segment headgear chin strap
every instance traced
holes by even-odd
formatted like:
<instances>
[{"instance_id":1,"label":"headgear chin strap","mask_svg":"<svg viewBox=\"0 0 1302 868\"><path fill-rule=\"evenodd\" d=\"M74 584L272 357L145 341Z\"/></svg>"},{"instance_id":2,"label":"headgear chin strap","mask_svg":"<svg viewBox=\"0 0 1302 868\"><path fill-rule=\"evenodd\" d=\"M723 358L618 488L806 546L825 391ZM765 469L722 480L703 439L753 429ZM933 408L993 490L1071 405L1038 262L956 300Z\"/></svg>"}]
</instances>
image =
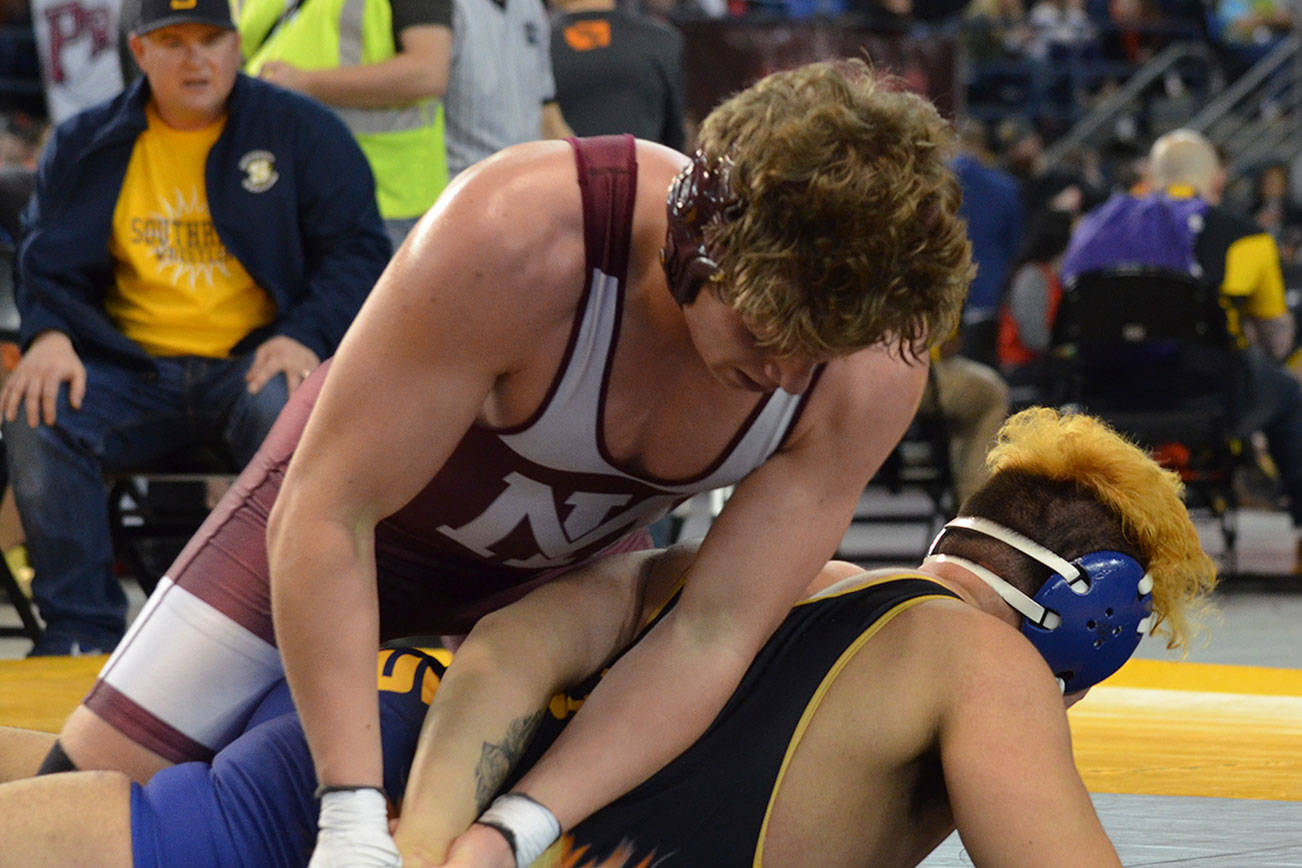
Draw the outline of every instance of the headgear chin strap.
<instances>
[{"instance_id":1,"label":"headgear chin strap","mask_svg":"<svg viewBox=\"0 0 1302 868\"><path fill-rule=\"evenodd\" d=\"M1021 630L1042 655L1067 694L1088 689L1116 671L1130 657L1152 622L1152 579L1134 558L1116 551L1091 552L1070 562L1026 536L987 519L967 515L948 522L931 544L927 556L956 563L975 574L1024 617ZM944 534L955 527L992 537L1050 568L1054 573L1031 598L987 568L960 557L933 554Z\"/></svg>"},{"instance_id":2,"label":"headgear chin strap","mask_svg":"<svg viewBox=\"0 0 1302 868\"><path fill-rule=\"evenodd\" d=\"M727 155L717 160L713 169L707 157L699 149L675 178L668 192L666 242L661 251L661 262L674 298L682 307L692 303L702 287L719 269L719 264L708 252L705 242L705 230L710 224L735 220L744 210L744 203L731 192L732 161Z\"/></svg>"}]
</instances>

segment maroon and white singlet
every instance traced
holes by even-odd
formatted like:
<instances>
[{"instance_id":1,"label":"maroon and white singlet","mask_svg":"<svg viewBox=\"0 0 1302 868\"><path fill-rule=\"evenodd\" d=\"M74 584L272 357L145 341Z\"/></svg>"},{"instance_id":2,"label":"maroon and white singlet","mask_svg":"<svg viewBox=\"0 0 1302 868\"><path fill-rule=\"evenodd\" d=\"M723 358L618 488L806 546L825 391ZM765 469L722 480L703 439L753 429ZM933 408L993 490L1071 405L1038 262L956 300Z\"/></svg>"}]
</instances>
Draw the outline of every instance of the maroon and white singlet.
<instances>
[{"instance_id":1,"label":"maroon and white singlet","mask_svg":"<svg viewBox=\"0 0 1302 868\"><path fill-rule=\"evenodd\" d=\"M516 599L571 566L605 554L648 547L645 528L691 494L737 483L774 453L796 421L806 398L778 391L760 402L721 456L699 477L670 483L630 473L612 462L601 435L602 405L622 311L636 182L635 150L631 136L573 141L583 204L588 277L564 358L542 407L524 424L508 429L470 428L440 471L412 501L377 525L375 542L382 637L465 633L479 617ZM296 391L259 452L163 579L100 675L85 704L133 740L173 761L207 759L241 729L248 712L283 671L272 631L265 533L267 518L293 452L329 368L327 362Z\"/></svg>"}]
</instances>

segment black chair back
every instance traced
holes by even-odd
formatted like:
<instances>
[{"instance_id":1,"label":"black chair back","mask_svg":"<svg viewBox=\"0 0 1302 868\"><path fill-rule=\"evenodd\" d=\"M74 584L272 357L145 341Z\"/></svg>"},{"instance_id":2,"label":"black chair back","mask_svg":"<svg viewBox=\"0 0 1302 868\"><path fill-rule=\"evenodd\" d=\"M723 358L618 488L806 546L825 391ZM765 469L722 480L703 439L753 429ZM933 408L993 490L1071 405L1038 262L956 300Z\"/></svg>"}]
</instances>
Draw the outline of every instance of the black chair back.
<instances>
[{"instance_id":1,"label":"black chair back","mask_svg":"<svg viewBox=\"0 0 1302 868\"><path fill-rule=\"evenodd\" d=\"M1229 332L1217 290L1188 275L1169 271L1128 269L1085 273L1064 291L1054 328L1054 353L1062 365L1058 402L1078 404L1149 446L1174 441L1201 446L1226 437L1235 414L1241 376L1236 344Z\"/></svg>"}]
</instances>

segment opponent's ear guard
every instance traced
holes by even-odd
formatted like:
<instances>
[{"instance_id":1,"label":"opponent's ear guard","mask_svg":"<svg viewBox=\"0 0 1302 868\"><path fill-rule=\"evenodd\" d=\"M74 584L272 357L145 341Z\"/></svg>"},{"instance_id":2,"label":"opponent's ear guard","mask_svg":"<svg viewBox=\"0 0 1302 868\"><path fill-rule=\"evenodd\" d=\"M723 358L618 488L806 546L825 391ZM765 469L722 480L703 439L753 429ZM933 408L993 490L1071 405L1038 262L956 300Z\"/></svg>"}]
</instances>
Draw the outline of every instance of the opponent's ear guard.
<instances>
[{"instance_id":1,"label":"opponent's ear guard","mask_svg":"<svg viewBox=\"0 0 1302 868\"><path fill-rule=\"evenodd\" d=\"M1023 616L1021 631L1044 657L1066 694L1087 689L1112 674L1130 657L1152 622L1152 579L1132 556L1113 551L1091 552L1070 562L1020 533L981 517L964 516L947 523L931 545L932 552L948 528L963 528L995 538L1050 568L1054 572L1032 598L989 570L959 557L937 556L960 563L992 587L1010 605Z\"/></svg>"},{"instance_id":2,"label":"opponent's ear guard","mask_svg":"<svg viewBox=\"0 0 1302 868\"><path fill-rule=\"evenodd\" d=\"M668 192L666 242L660 253L662 266L665 270L671 292L680 306L690 305L695 299L701 288L720 268L707 249L704 236L706 227L713 223L734 221L744 210L744 203L731 192L732 161L726 156L720 158L712 169L707 158L699 149L675 178Z\"/></svg>"},{"instance_id":3,"label":"opponent's ear guard","mask_svg":"<svg viewBox=\"0 0 1302 868\"><path fill-rule=\"evenodd\" d=\"M1043 584L1033 599L1048 610L1056 612L1061 620L1057 627L1050 629L1024 618L1021 630L1040 651L1057 677L1063 681L1065 693L1077 692L1097 684L1120 668L1132 655L1151 622L1153 581L1133 557L1114 551L1098 551L1083 556L1072 562L1083 578L1072 581L1056 573Z\"/></svg>"}]
</instances>

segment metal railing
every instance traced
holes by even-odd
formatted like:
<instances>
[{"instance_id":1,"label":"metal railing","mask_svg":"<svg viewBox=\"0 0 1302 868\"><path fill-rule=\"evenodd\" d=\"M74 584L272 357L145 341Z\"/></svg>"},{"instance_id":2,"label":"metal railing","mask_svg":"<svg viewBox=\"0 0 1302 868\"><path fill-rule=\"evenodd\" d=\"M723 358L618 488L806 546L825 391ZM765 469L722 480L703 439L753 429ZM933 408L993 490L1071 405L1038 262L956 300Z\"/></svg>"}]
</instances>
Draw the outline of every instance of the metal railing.
<instances>
[{"instance_id":1,"label":"metal railing","mask_svg":"<svg viewBox=\"0 0 1302 868\"><path fill-rule=\"evenodd\" d=\"M1119 88L1046 149L1044 158L1047 165L1054 166L1062 162L1066 156L1089 141L1108 125L1113 124L1124 114L1134 111L1150 87L1178 69L1180 65L1192 62L1203 64L1209 81L1208 90L1214 92L1222 88L1223 77L1213 52L1205 42L1181 41L1169 45L1138 70Z\"/></svg>"},{"instance_id":2,"label":"metal railing","mask_svg":"<svg viewBox=\"0 0 1302 868\"><path fill-rule=\"evenodd\" d=\"M1287 159L1302 150L1302 36L1290 35L1227 87L1218 61L1208 43L1180 42L1168 46L1045 151L1046 165L1058 165L1077 148L1088 143L1124 115L1139 110L1149 88L1190 60L1206 64L1211 100L1180 126L1200 131L1223 151L1230 175L1241 174L1269 158Z\"/></svg>"},{"instance_id":3,"label":"metal railing","mask_svg":"<svg viewBox=\"0 0 1302 868\"><path fill-rule=\"evenodd\" d=\"M1290 35L1279 42L1272 50L1189 120L1185 126L1203 133L1222 149L1226 157L1227 171L1233 175L1255 166L1271 156L1290 156L1297 153L1302 144L1298 137L1302 132L1302 37Z\"/></svg>"}]
</instances>

